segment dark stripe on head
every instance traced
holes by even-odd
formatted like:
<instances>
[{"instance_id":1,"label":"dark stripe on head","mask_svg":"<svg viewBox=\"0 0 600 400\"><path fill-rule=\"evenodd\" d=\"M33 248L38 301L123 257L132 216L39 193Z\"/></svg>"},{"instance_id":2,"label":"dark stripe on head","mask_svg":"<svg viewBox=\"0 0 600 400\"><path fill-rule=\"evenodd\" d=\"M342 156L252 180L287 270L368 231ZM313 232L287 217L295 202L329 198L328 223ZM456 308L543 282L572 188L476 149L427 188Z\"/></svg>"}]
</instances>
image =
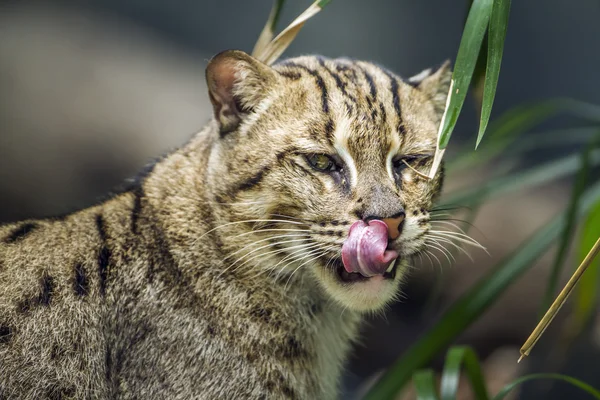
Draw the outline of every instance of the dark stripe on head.
<instances>
[{"instance_id":1,"label":"dark stripe on head","mask_svg":"<svg viewBox=\"0 0 600 400\"><path fill-rule=\"evenodd\" d=\"M354 64L353 60L345 58L339 58L335 60L335 67L336 71L342 74L343 76L357 86L357 76L356 72L354 68Z\"/></svg>"},{"instance_id":2,"label":"dark stripe on head","mask_svg":"<svg viewBox=\"0 0 600 400\"><path fill-rule=\"evenodd\" d=\"M43 274L41 281L41 292L38 299L38 304L45 306L49 306L54 289L54 283L53 278L46 273Z\"/></svg>"},{"instance_id":3,"label":"dark stripe on head","mask_svg":"<svg viewBox=\"0 0 600 400\"><path fill-rule=\"evenodd\" d=\"M377 93L376 85L375 84L373 78L364 68L360 68L369 86L370 90L370 94L373 100L375 100Z\"/></svg>"},{"instance_id":4,"label":"dark stripe on head","mask_svg":"<svg viewBox=\"0 0 600 400\"><path fill-rule=\"evenodd\" d=\"M394 108L399 118L400 120L401 118L401 113L399 99L399 95L398 91L399 89L399 85L398 81L393 75L389 74L388 75L391 81L391 84L390 89L392 93L393 97L393 102Z\"/></svg>"},{"instance_id":5,"label":"dark stripe on head","mask_svg":"<svg viewBox=\"0 0 600 400\"><path fill-rule=\"evenodd\" d=\"M272 168L274 164L279 163L284 159L286 155L295 151L295 148L287 148L275 154L275 161L271 164L265 165L260 168L255 174L246 180L242 182L237 183L232 189L228 191L229 197L234 197L237 193L241 191L248 190L259 184Z\"/></svg>"},{"instance_id":6,"label":"dark stripe on head","mask_svg":"<svg viewBox=\"0 0 600 400\"><path fill-rule=\"evenodd\" d=\"M144 192L142 184L141 184L132 191L134 198L133 207L131 213L131 230L134 234L138 235L138 222L140 214L142 210L142 199L144 196Z\"/></svg>"},{"instance_id":7,"label":"dark stripe on head","mask_svg":"<svg viewBox=\"0 0 600 400\"><path fill-rule=\"evenodd\" d=\"M262 180L265 175L270 171L272 165L267 165L262 167L252 176L248 179L242 182L238 183L235 187L231 192L232 195L234 195L238 192L248 190L259 184Z\"/></svg>"},{"instance_id":8,"label":"dark stripe on head","mask_svg":"<svg viewBox=\"0 0 600 400\"><path fill-rule=\"evenodd\" d=\"M380 102L379 105L382 121L384 123L386 122L387 118L387 116L385 108L383 104L383 103Z\"/></svg>"},{"instance_id":9,"label":"dark stripe on head","mask_svg":"<svg viewBox=\"0 0 600 400\"><path fill-rule=\"evenodd\" d=\"M297 72L291 71L279 71L279 74L284 77L293 80L298 80L301 78L301 74Z\"/></svg>"},{"instance_id":10,"label":"dark stripe on head","mask_svg":"<svg viewBox=\"0 0 600 400\"><path fill-rule=\"evenodd\" d=\"M406 134L406 128L403 122L401 122L398 127L398 130L402 136L405 136Z\"/></svg>"},{"instance_id":11,"label":"dark stripe on head","mask_svg":"<svg viewBox=\"0 0 600 400\"><path fill-rule=\"evenodd\" d=\"M394 108L398 118L398 129L399 133L404 134L406 133L405 126L404 128L401 112L400 102L399 95L399 83L397 78L390 72L384 68L380 69L387 75L391 82L390 86L390 90L392 94L393 98L393 102Z\"/></svg>"},{"instance_id":12,"label":"dark stripe on head","mask_svg":"<svg viewBox=\"0 0 600 400\"><path fill-rule=\"evenodd\" d=\"M34 223L24 223L12 231L4 240L5 243L13 243L19 240L24 238L39 226Z\"/></svg>"},{"instance_id":13,"label":"dark stripe on head","mask_svg":"<svg viewBox=\"0 0 600 400\"><path fill-rule=\"evenodd\" d=\"M351 67L348 65L337 62L335 66L337 71L340 72L345 72L349 70L350 70Z\"/></svg>"},{"instance_id":14,"label":"dark stripe on head","mask_svg":"<svg viewBox=\"0 0 600 400\"><path fill-rule=\"evenodd\" d=\"M88 287L89 285L83 265L79 263L75 265L74 271L74 275L73 286L75 294L80 297L86 296L88 293Z\"/></svg>"},{"instance_id":15,"label":"dark stripe on head","mask_svg":"<svg viewBox=\"0 0 600 400\"><path fill-rule=\"evenodd\" d=\"M98 263L99 285L100 294L104 297L106 290L106 284L109 264L111 255L107 245L107 236L105 228L104 220L101 213L96 216L96 222L97 228L101 241L101 246L98 255Z\"/></svg>"},{"instance_id":16,"label":"dark stripe on head","mask_svg":"<svg viewBox=\"0 0 600 400\"><path fill-rule=\"evenodd\" d=\"M335 131L335 124L331 118L327 120L327 121L325 124L325 137L330 140L333 138L333 131Z\"/></svg>"},{"instance_id":17,"label":"dark stripe on head","mask_svg":"<svg viewBox=\"0 0 600 400\"><path fill-rule=\"evenodd\" d=\"M285 62L280 65L297 68L305 71L309 74L314 77L317 84L322 93L321 97L322 99L322 109L324 113L329 114L328 93L327 88L323 79L319 73L303 65L292 62Z\"/></svg>"},{"instance_id":18,"label":"dark stripe on head","mask_svg":"<svg viewBox=\"0 0 600 400\"><path fill-rule=\"evenodd\" d=\"M378 114L378 112L376 108L372 108L371 113L371 119L374 121Z\"/></svg>"},{"instance_id":19,"label":"dark stripe on head","mask_svg":"<svg viewBox=\"0 0 600 400\"><path fill-rule=\"evenodd\" d=\"M321 57L316 57L320 65L334 80L338 88L346 98L350 100L350 103L346 101L345 105L348 110L348 112L352 112L353 107L352 106L353 103L356 103L356 98L347 92L346 88L347 86L345 82L341 79L339 75L330 69L325 65L325 60Z\"/></svg>"},{"instance_id":20,"label":"dark stripe on head","mask_svg":"<svg viewBox=\"0 0 600 400\"><path fill-rule=\"evenodd\" d=\"M325 136L329 139L331 139L333 135L333 133L335 129L335 125L333 120L332 119L328 119L325 126Z\"/></svg>"},{"instance_id":21,"label":"dark stripe on head","mask_svg":"<svg viewBox=\"0 0 600 400\"><path fill-rule=\"evenodd\" d=\"M7 343L11 340L12 334L12 330L10 327L6 326L0 326L0 344L3 344ZM2 398L1 395L0 398Z\"/></svg>"}]
</instances>

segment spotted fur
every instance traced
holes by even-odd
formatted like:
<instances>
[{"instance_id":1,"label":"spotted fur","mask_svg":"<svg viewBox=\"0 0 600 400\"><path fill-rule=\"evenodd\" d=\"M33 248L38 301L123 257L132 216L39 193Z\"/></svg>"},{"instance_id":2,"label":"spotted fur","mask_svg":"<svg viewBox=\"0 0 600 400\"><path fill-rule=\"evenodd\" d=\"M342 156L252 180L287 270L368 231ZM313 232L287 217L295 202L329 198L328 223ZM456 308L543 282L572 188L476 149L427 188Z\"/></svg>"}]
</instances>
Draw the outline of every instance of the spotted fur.
<instances>
[{"instance_id":1,"label":"spotted fur","mask_svg":"<svg viewBox=\"0 0 600 400\"><path fill-rule=\"evenodd\" d=\"M187 144L156 162L126 191L98 205L60 218L21 222L0 227L0 398L17 399L147 398L160 399L333 399L337 394L341 372L364 312L377 310L394 298L410 257L423 247L423 236L428 228L428 211L441 188L442 176L426 181L413 170L425 172L431 164L443 98L448 89L448 65L408 81L370 62L309 56L290 59L270 68L242 52L231 51L215 56L207 68L207 82L216 117ZM401 236L390 245L400 252L403 262L395 276L375 295L365 284L342 283L337 275L341 246L351 224L358 219L383 218L400 213L407 214ZM332 173L315 170L307 161L307 154L327 154L340 168Z\"/></svg>"}]
</instances>

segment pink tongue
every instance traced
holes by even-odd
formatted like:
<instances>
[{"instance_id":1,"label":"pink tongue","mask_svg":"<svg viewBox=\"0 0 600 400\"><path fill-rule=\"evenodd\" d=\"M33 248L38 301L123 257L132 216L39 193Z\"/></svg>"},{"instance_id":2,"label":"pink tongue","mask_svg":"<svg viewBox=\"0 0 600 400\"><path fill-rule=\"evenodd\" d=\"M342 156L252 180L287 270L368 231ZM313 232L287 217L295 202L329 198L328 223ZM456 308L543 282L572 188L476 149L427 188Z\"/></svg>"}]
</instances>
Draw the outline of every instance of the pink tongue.
<instances>
[{"instance_id":1,"label":"pink tongue","mask_svg":"<svg viewBox=\"0 0 600 400\"><path fill-rule=\"evenodd\" d=\"M388 229L386 224L380 220L372 220L366 223L360 219L351 226L348 237L344 243L342 249L342 261L347 272L358 272L364 276L369 277L376 275L383 275L392 261L398 257L397 251L391 250L386 250L388 243Z\"/></svg>"}]
</instances>

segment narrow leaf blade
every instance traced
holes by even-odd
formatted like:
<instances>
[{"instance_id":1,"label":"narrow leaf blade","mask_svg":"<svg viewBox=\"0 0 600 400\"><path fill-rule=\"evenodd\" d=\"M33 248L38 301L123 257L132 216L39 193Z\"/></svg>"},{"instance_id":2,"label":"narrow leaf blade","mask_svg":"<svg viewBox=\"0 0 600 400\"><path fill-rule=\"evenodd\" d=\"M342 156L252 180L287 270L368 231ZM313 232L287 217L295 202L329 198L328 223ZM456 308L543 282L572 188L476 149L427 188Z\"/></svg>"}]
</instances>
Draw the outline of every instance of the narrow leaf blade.
<instances>
[{"instance_id":1,"label":"narrow leaf blade","mask_svg":"<svg viewBox=\"0 0 600 400\"><path fill-rule=\"evenodd\" d=\"M479 130L475 148L477 149L485 133L489 120L496 92L503 52L504 45L506 34L511 0L494 0L489 23L488 38L487 61L484 86Z\"/></svg>"},{"instance_id":2,"label":"narrow leaf blade","mask_svg":"<svg viewBox=\"0 0 600 400\"><path fill-rule=\"evenodd\" d=\"M439 400L436 389L435 379L433 370L429 369L424 370L420 370L414 373L412 378L415 389L417 396L417 400Z\"/></svg>"},{"instance_id":3,"label":"narrow leaf blade","mask_svg":"<svg viewBox=\"0 0 600 400\"><path fill-rule=\"evenodd\" d=\"M459 47L452 77L454 83L447 109L446 116L443 120L438 141L439 148L442 150L446 148L455 125L463 105L468 90L484 36L487 28L492 8L492 0L474 0L469 12Z\"/></svg>"},{"instance_id":4,"label":"narrow leaf blade","mask_svg":"<svg viewBox=\"0 0 600 400\"><path fill-rule=\"evenodd\" d=\"M486 400L489 398L478 358L474 351L470 347L464 346L455 346L450 349L447 354L442 377L440 392L442 400L452 400L456 399L463 363L476 399L481 400Z\"/></svg>"},{"instance_id":5,"label":"narrow leaf blade","mask_svg":"<svg viewBox=\"0 0 600 400\"><path fill-rule=\"evenodd\" d=\"M515 380L504 387L501 390L492 400L501 400L505 398L507 394L517 386L528 381L534 380L545 379L557 380L566 382L586 392L595 398L600 400L600 391L599 391L590 385L578 379L568 376L559 374L547 373L540 373L536 374L530 374Z\"/></svg>"},{"instance_id":6,"label":"narrow leaf blade","mask_svg":"<svg viewBox=\"0 0 600 400\"><path fill-rule=\"evenodd\" d=\"M600 282L600 257L597 257L589 267L579 282L575 295L574 304L573 323L569 325L574 334L579 333L587 324L592 315L598 299L598 286ZM578 265L585 258L600 235L600 201L598 201L586 218L582 231L578 249Z\"/></svg>"}]
</instances>

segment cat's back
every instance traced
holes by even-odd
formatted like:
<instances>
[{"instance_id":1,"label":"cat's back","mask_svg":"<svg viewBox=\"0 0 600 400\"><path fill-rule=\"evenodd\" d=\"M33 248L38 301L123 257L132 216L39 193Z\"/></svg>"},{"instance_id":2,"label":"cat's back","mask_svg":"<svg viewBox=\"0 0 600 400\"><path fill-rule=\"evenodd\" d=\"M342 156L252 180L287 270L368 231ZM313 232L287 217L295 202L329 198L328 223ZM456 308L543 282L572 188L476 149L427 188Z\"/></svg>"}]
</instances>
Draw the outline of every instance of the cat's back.
<instances>
[{"instance_id":1,"label":"cat's back","mask_svg":"<svg viewBox=\"0 0 600 400\"><path fill-rule=\"evenodd\" d=\"M111 245L107 226L120 230L121 223L110 223L123 218L128 195L122 195L104 204L60 218L24 221L0 226L0 361L0 398L63 398L106 397L105 325L106 305L102 300L105 293L111 254ZM121 237L113 232L110 237Z\"/></svg>"}]
</instances>

